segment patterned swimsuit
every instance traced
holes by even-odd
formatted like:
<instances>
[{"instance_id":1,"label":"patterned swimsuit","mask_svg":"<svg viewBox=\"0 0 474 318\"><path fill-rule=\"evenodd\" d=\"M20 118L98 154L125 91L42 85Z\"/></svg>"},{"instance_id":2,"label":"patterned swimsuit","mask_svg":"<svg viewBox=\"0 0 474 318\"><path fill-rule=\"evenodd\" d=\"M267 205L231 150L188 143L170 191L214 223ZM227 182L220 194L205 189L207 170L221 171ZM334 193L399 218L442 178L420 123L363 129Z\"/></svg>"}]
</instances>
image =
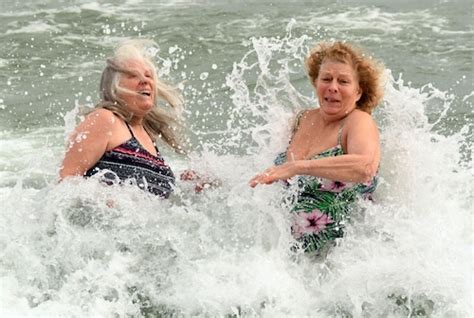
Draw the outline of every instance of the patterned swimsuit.
<instances>
[{"instance_id":1,"label":"patterned swimsuit","mask_svg":"<svg viewBox=\"0 0 474 318\"><path fill-rule=\"evenodd\" d=\"M105 152L98 162L86 172L85 176L91 176L99 172L102 173L101 180L108 184L130 182L128 183L135 183L138 187L167 199L173 190L173 186L175 181L175 177L170 167L164 161L157 147L155 146L157 154L156 156L147 151L137 140L128 124L126 123L128 129L132 137L122 144L109 151Z\"/></svg>"},{"instance_id":2,"label":"patterned swimsuit","mask_svg":"<svg viewBox=\"0 0 474 318\"><path fill-rule=\"evenodd\" d=\"M334 240L343 236L344 232L344 224L349 220L352 207L356 200L359 196L370 199L377 185L377 177L366 183L347 183L306 175L302 175L297 177L295 185L297 189L296 194L288 198L291 208L290 210L294 217L292 228L293 235L300 243L305 252L317 252ZM344 121L342 121L338 132L337 145L310 158L312 160L316 160L321 158L345 155L341 144L342 132ZM287 154L286 151L279 154L275 160L275 165L281 165L287 161ZM300 112L297 116L295 127L293 133L297 130L303 112Z\"/></svg>"}]
</instances>

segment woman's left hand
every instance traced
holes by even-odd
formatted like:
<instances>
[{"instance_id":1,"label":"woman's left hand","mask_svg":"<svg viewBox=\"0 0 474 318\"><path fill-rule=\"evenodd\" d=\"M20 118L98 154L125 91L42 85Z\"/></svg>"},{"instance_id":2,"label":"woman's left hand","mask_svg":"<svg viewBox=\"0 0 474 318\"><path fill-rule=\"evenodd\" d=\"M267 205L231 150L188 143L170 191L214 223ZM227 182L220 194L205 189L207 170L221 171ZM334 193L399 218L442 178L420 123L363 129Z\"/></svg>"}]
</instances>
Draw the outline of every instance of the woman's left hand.
<instances>
[{"instance_id":1,"label":"woman's left hand","mask_svg":"<svg viewBox=\"0 0 474 318\"><path fill-rule=\"evenodd\" d=\"M258 174L252 178L249 182L249 184L252 188L259 184L271 184L279 180L286 180L296 175L295 170L295 166L293 162L289 162L278 166L274 166L267 169L262 173Z\"/></svg>"},{"instance_id":2,"label":"woman's left hand","mask_svg":"<svg viewBox=\"0 0 474 318\"><path fill-rule=\"evenodd\" d=\"M201 193L204 189L209 188L214 188L220 186L221 184L220 180L212 178L208 177L210 176L205 176L199 175L196 171L192 170L186 170L181 173L180 178L183 182L184 181L194 182L194 189L196 193Z\"/></svg>"}]
</instances>

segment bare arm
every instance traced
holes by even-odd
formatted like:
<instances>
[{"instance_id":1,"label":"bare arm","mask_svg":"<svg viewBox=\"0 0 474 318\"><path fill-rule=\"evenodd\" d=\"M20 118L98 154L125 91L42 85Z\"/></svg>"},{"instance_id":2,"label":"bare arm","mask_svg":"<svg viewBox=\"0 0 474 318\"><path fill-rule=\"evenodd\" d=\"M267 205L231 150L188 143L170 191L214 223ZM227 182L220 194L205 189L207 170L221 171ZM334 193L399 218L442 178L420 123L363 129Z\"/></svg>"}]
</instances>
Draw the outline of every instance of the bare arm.
<instances>
[{"instance_id":1,"label":"bare arm","mask_svg":"<svg viewBox=\"0 0 474 318\"><path fill-rule=\"evenodd\" d=\"M83 176L89 168L90 168L99 160L106 150L107 146L112 134L112 130L115 119L114 115L108 110L101 109L93 112L86 117L84 121L79 124L71 135L69 141L65 156L60 171L60 179L70 176Z\"/></svg>"},{"instance_id":2,"label":"bare arm","mask_svg":"<svg viewBox=\"0 0 474 318\"><path fill-rule=\"evenodd\" d=\"M288 162L282 165L270 167L263 173L256 176L250 181L250 185L254 187L258 184L270 184L278 180L285 180L297 175L310 175L335 180L349 182L365 182L371 180L377 171L380 159L380 152L379 135L377 127L372 118L366 114L358 114L358 118L352 121L347 128L347 143L346 148L347 154L339 156L323 158L315 160L299 160Z\"/></svg>"}]
</instances>

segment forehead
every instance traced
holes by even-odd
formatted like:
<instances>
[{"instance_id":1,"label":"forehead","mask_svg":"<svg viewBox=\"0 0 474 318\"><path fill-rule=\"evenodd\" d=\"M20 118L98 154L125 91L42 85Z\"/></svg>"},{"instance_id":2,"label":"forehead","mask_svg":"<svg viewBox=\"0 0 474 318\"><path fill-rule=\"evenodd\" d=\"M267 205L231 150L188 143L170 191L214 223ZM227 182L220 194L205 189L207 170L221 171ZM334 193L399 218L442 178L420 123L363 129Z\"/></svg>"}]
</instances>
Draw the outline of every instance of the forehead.
<instances>
[{"instance_id":1,"label":"forehead","mask_svg":"<svg viewBox=\"0 0 474 318\"><path fill-rule=\"evenodd\" d=\"M338 74L342 75L355 76L356 74L355 70L354 69L351 64L332 60L324 60L321 65L320 70L320 74L328 73L333 74Z\"/></svg>"},{"instance_id":2,"label":"forehead","mask_svg":"<svg viewBox=\"0 0 474 318\"><path fill-rule=\"evenodd\" d=\"M150 72L152 72L152 68L144 61L139 59L128 59L123 62L124 68L135 71Z\"/></svg>"}]
</instances>

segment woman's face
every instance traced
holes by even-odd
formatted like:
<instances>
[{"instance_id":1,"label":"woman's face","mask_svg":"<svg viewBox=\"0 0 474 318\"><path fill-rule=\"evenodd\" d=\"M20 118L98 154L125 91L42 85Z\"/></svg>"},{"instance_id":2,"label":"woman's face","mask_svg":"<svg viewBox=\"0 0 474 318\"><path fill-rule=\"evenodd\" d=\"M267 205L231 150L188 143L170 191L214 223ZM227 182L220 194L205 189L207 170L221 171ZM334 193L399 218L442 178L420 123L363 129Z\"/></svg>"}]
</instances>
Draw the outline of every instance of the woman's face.
<instances>
[{"instance_id":1,"label":"woman's face","mask_svg":"<svg viewBox=\"0 0 474 318\"><path fill-rule=\"evenodd\" d=\"M128 91L119 91L117 96L125 102L130 111L136 116L140 117L146 115L152 108L155 104L155 82L152 69L149 68L143 61L137 60L130 60L125 63L124 68L130 71L122 73L119 82L119 86L127 90Z\"/></svg>"},{"instance_id":2,"label":"woman's face","mask_svg":"<svg viewBox=\"0 0 474 318\"><path fill-rule=\"evenodd\" d=\"M322 111L329 115L340 115L344 116L356 108L356 102L361 98L361 90L360 90L358 77L353 67L349 64L328 60L324 60L320 68L320 71L318 76L314 83L319 101L320 107Z\"/></svg>"}]
</instances>

